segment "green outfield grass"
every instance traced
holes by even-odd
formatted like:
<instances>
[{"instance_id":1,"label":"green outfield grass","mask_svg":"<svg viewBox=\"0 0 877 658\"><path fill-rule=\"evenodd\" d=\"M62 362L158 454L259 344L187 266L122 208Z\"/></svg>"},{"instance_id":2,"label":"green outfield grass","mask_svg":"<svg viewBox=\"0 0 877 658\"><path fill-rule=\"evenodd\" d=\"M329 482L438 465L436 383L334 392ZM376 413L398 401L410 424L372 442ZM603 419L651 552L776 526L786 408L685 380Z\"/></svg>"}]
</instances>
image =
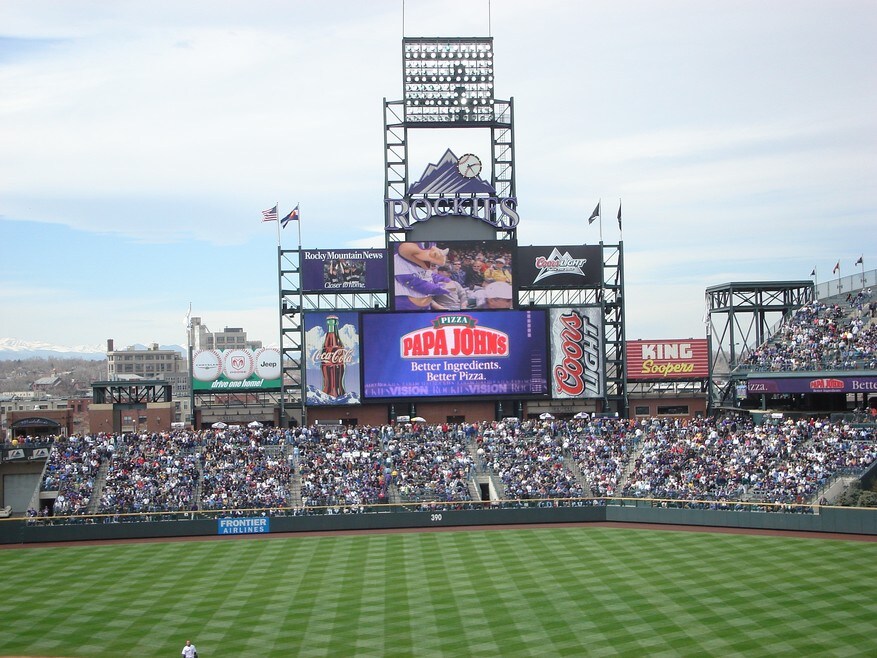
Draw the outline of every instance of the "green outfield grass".
<instances>
[{"instance_id":1,"label":"green outfield grass","mask_svg":"<svg viewBox=\"0 0 877 658\"><path fill-rule=\"evenodd\" d=\"M101 657L106 656L178 656L186 638L195 641L201 658L225 656L551 656L558 655L701 656L877 656L877 543L668 531L585 527L246 539L29 548L0 551L0 655Z\"/></svg>"}]
</instances>

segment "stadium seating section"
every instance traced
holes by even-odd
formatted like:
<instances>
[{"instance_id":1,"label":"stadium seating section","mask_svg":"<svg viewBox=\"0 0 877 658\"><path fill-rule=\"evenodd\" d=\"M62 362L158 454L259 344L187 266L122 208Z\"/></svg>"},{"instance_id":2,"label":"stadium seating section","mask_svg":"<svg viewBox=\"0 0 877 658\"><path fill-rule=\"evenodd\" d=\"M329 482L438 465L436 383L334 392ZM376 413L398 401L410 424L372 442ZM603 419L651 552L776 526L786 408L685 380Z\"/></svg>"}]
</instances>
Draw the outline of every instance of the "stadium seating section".
<instances>
[{"instance_id":1,"label":"stadium seating section","mask_svg":"<svg viewBox=\"0 0 877 658\"><path fill-rule=\"evenodd\" d=\"M510 420L456 424L395 423L382 426L311 426L291 429L233 428L153 434L55 438L39 485L42 492L56 492L52 506L28 510L29 517L140 514L205 510L258 510L289 514L353 512L384 503L475 507L490 501L595 501L613 497L714 502L717 506L748 501L806 505L817 503L829 484L843 475L861 476L877 458L874 423L804 419L771 419L757 425L747 416L733 414L707 419L650 418L646 419L589 418L570 420ZM756 371L877 369L877 310L868 289L832 303L814 302L803 307L779 327L774 337L750 353L743 367Z\"/></svg>"}]
</instances>

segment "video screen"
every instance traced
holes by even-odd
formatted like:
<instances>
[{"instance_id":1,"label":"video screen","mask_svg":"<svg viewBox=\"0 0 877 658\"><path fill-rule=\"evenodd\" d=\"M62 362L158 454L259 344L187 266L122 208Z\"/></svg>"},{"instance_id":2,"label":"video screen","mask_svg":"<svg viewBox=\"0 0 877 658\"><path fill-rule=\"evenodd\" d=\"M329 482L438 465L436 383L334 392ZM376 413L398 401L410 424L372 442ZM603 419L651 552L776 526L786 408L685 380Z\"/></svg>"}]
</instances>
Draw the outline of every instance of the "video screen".
<instances>
[{"instance_id":1,"label":"video screen","mask_svg":"<svg viewBox=\"0 0 877 658\"><path fill-rule=\"evenodd\" d=\"M499 240L473 241L400 242L392 245L391 289L393 293L393 309L397 311L442 311L510 309L514 307L514 242Z\"/></svg>"}]
</instances>

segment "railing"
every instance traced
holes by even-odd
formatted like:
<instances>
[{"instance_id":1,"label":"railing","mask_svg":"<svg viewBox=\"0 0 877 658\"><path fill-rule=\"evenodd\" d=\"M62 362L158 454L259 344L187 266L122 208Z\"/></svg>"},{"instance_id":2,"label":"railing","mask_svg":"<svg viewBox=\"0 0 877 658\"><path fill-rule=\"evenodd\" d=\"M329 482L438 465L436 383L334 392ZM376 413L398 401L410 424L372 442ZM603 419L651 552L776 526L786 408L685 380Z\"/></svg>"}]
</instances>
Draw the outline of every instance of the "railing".
<instances>
[{"instance_id":1,"label":"railing","mask_svg":"<svg viewBox=\"0 0 877 658\"><path fill-rule=\"evenodd\" d=\"M583 498L541 498L483 501L462 501L458 502L432 501L350 505L309 506L141 513L89 514L63 516L31 517L26 519L27 525L36 526L131 523L160 521L165 522L203 520L215 520L220 518L273 517L367 514L402 512L438 512L460 510L536 509L541 508L565 508L607 506L646 508L704 510L769 513L819 514L821 509L833 506L810 503L696 499L608 497L587 497ZM8 518L0 522L21 522L22 518Z\"/></svg>"},{"instance_id":2,"label":"railing","mask_svg":"<svg viewBox=\"0 0 877 658\"><path fill-rule=\"evenodd\" d=\"M860 360L840 361L822 359L818 362L810 362L795 366L788 364L771 364L767 365L747 364L738 365L734 370L735 374L746 373L759 373L782 372L786 373L801 372L820 372L843 371L874 370L873 357L865 362L860 361L868 357L859 355L850 358Z\"/></svg>"},{"instance_id":3,"label":"railing","mask_svg":"<svg viewBox=\"0 0 877 658\"><path fill-rule=\"evenodd\" d=\"M840 295L844 295L851 292L877 285L877 270L871 270L869 271L856 273L851 275L840 277L817 284L816 289L816 298L820 300Z\"/></svg>"}]
</instances>

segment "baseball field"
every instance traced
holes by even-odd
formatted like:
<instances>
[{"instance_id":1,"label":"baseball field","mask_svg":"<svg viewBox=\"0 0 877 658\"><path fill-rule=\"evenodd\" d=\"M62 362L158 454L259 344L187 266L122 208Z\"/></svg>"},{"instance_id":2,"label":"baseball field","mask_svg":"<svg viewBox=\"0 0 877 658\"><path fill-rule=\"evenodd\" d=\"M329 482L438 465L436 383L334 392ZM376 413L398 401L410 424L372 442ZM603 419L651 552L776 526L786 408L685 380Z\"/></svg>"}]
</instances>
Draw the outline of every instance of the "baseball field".
<instances>
[{"instance_id":1,"label":"baseball field","mask_svg":"<svg viewBox=\"0 0 877 658\"><path fill-rule=\"evenodd\" d=\"M0 550L0 656L119 657L178 656L187 638L197 646L200 658L250 656L757 656L877 656L877 542L586 526L568 527L240 538L211 541L167 541L11 548Z\"/></svg>"}]
</instances>

